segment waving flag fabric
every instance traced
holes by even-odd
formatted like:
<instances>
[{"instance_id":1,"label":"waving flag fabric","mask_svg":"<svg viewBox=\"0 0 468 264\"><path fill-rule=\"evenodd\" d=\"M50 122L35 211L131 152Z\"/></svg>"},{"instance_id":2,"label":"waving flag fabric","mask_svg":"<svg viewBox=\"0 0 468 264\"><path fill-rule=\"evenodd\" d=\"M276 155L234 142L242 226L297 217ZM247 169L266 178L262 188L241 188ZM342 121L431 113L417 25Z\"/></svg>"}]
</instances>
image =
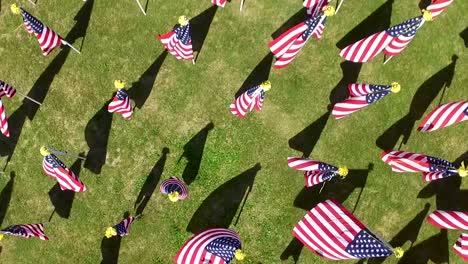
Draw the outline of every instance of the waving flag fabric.
<instances>
[{"instance_id":1,"label":"waving flag fabric","mask_svg":"<svg viewBox=\"0 0 468 264\"><path fill-rule=\"evenodd\" d=\"M295 26L272 41L268 45L271 51L275 56L277 60L274 65L274 69L280 69L285 67L291 63L302 48L311 36L313 36L318 40L320 40L322 35L325 24L326 16L323 12Z\"/></svg>"},{"instance_id":2,"label":"waving flag fabric","mask_svg":"<svg viewBox=\"0 0 468 264\"><path fill-rule=\"evenodd\" d=\"M126 89L119 89L113 99L114 100L110 102L108 106L108 111L112 113L116 112L120 114L121 114L124 119L128 120L132 118L133 111L130 99L129 98Z\"/></svg>"},{"instance_id":3,"label":"waving flag fabric","mask_svg":"<svg viewBox=\"0 0 468 264\"><path fill-rule=\"evenodd\" d=\"M221 6L219 7L224 7L227 1L228 0L211 0L211 3L214 5Z\"/></svg>"},{"instance_id":4,"label":"waving flag fabric","mask_svg":"<svg viewBox=\"0 0 468 264\"><path fill-rule=\"evenodd\" d=\"M188 189L184 182L179 179L179 178L173 176L163 182L160 186L160 192L164 194L170 194L174 192L176 192L179 194L178 197L179 200L183 200L187 198L188 194Z\"/></svg>"},{"instance_id":5,"label":"waving flag fabric","mask_svg":"<svg viewBox=\"0 0 468 264\"><path fill-rule=\"evenodd\" d=\"M315 206L301 221L296 224L293 231L293 235L311 250L320 256L332 260L361 259L361 258L384 257L394 254L393 250L390 246L375 235L370 230L345 208L341 204L334 200L327 200Z\"/></svg>"},{"instance_id":6,"label":"waving flag fabric","mask_svg":"<svg viewBox=\"0 0 468 264\"><path fill-rule=\"evenodd\" d=\"M338 167L333 166L323 162L301 158L292 157L288 157L288 166L297 170L305 171L304 176L306 183L305 182L306 187L311 187L325 181L331 180L334 177L339 175L338 171Z\"/></svg>"},{"instance_id":7,"label":"waving flag fabric","mask_svg":"<svg viewBox=\"0 0 468 264\"><path fill-rule=\"evenodd\" d=\"M19 225L11 226L1 230L1 233L9 235L18 236L20 236L26 238L36 237L42 240L49 240L49 238L45 235L44 228L43 224L23 224Z\"/></svg>"},{"instance_id":8,"label":"waving flag fabric","mask_svg":"<svg viewBox=\"0 0 468 264\"><path fill-rule=\"evenodd\" d=\"M125 236L129 234L129 230L130 226L135 220L135 218L130 216L122 220L121 222L114 226L115 229L117 233L117 235L122 236L120 237Z\"/></svg>"},{"instance_id":9,"label":"waving flag fabric","mask_svg":"<svg viewBox=\"0 0 468 264\"><path fill-rule=\"evenodd\" d=\"M384 151L381 155L382 160L388 164L392 167L392 171L397 172L423 172L424 177L423 178L425 182L427 182L456 175L457 175L457 170L456 165L445 160L438 158L410 152L400 151L390 150L392 151Z\"/></svg>"},{"instance_id":10,"label":"waving flag fabric","mask_svg":"<svg viewBox=\"0 0 468 264\"><path fill-rule=\"evenodd\" d=\"M367 62L383 51L388 56L395 56L404 50L414 37L418 30L424 23L425 21L422 16L413 18L386 30L372 35L346 47L340 51L340 56L346 60L356 62Z\"/></svg>"},{"instance_id":11,"label":"waving flag fabric","mask_svg":"<svg viewBox=\"0 0 468 264\"><path fill-rule=\"evenodd\" d=\"M324 7L330 3L332 1L330 0L305 0L303 3L303 4L307 11L307 14L311 17L312 17L320 13Z\"/></svg>"},{"instance_id":12,"label":"waving flag fabric","mask_svg":"<svg viewBox=\"0 0 468 264\"><path fill-rule=\"evenodd\" d=\"M83 192L87 190L84 184L70 169L66 167L64 163L60 160L53 154L47 155L43 158L42 166L44 171L48 176L57 180L62 191L63 190L70 190L76 192Z\"/></svg>"},{"instance_id":13,"label":"waving flag fabric","mask_svg":"<svg viewBox=\"0 0 468 264\"><path fill-rule=\"evenodd\" d=\"M5 109L1 99L0 97L0 129L1 133L7 137L9 137L10 133L9 132L8 121Z\"/></svg>"},{"instance_id":14,"label":"waving flag fabric","mask_svg":"<svg viewBox=\"0 0 468 264\"><path fill-rule=\"evenodd\" d=\"M255 108L257 111L261 111L263 103L265 96L265 90L260 86L262 85L258 85L251 88L244 93L239 96L230 106L230 110L232 114L242 118L249 112L253 111Z\"/></svg>"},{"instance_id":15,"label":"waving flag fabric","mask_svg":"<svg viewBox=\"0 0 468 264\"><path fill-rule=\"evenodd\" d=\"M12 86L8 84L1 80L0 81L0 98L4 96L9 97L7 98L12 98L16 93L16 89Z\"/></svg>"},{"instance_id":16,"label":"waving flag fabric","mask_svg":"<svg viewBox=\"0 0 468 264\"><path fill-rule=\"evenodd\" d=\"M441 229L468 230L468 212L449 211L437 210L432 213L427 217L427 221L431 224Z\"/></svg>"},{"instance_id":17,"label":"waving flag fabric","mask_svg":"<svg viewBox=\"0 0 468 264\"><path fill-rule=\"evenodd\" d=\"M457 241L453 247L453 251L462 258L463 258L464 261L468 261L468 234L461 234Z\"/></svg>"},{"instance_id":18,"label":"waving flag fabric","mask_svg":"<svg viewBox=\"0 0 468 264\"><path fill-rule=\"evenodd\" d=\"M60 46L63 39L55 32L25 10L22 8L20 8L23 19L24 25L29 34L34 33L40 45L42 52L44 56L48 55L53 49Z\"/></svg>"},{"instance_id":19,"label":"waving flag fabric","mask_svg":"<svg viewBox=\"0 0 468 264\"><path fill-rule=\"evenodd\" d=\"M235 256L235 252L242 248L239 236L233 231L222 228L213 228L204 231L190 238L179 250L174 258L174 262L178 264L193 264L198 263L202 264L206 263L221 264L229 264Z\"/></svg>"},{"instance_id":20,"label":"waving flag fabric","mask_svg":"<svg viewBox=\"0 0 468 264\"><path fill-rule=\"evenodd\" d=\"M453 3L454 0L433 0L431 4L426 9L432 13L432 18L434 19L440 15L449 5Z\"/></svg>"},{"instance_id":21,"label":"waving flag fabric","mask_svg":"<svg viewBox=\"0 0 468 264\"><path fill-rule=\"evenodd\" d=\"M468 120L468 101L460 101L444 104L439 106L428 114L423 120L419 126L418 130L422 132L431 132L436 130L442 128L464 121Z\"/></svg>"},{"instance_id":22,"label":"waving flag fabric","mask_svg":"<svg viewBox=\"0 0 468 264\"><path fill-rule=\"evenodd\" d=\"M193 54L193 50L191 38L190 33L190 25L187 20L187 25L181 25L175 28L174 30L162 35L158 35L158 38L162 43L169 53L170 53L180 60L191 60L194 58Z\"/></svg>"},{"instance_id":23,"label":"waving flag fabric","mask_svg":"<svg viewBox=\"0 0 468 264\"><path fill-rule=\"evenodd\" d=\"M345 100L341 102L336 104L333 108L332 114L335 119L340 119L360 110L371 104L380 100L389 94L392 87L391 85L385 85L363 84L349 84L348 89L351 96Z\"/></svg>"}]
</instances>

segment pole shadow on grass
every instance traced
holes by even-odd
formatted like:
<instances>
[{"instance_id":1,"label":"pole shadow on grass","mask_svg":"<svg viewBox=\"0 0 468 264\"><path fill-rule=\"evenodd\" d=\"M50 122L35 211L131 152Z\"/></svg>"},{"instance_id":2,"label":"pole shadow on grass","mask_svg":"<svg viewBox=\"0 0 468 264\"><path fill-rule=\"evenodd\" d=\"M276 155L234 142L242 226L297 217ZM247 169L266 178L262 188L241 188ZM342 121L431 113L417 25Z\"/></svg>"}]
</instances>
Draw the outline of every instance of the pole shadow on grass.
<instances>
[{"instance_id":1,"label":"pole shadow on grass","mask_svg":"<svg viewBox=\"0 0 468 264\"><path fill-rule=\"evenodd\" d=\"M167 158L167 154L169 154L169 148L165 147L164 146L161 156L152 169L140 191L133 208L137 208L135 215L141 215L145 208L154 192L163 172L164 168Z\"/></svg>"},{"instance_id":2,"label":"pole shadow on grass","mask_svg":"<svg viewBox=\"0 0 468 264\"><path fill-rule=\"evenodd\" d=\"M0 135L0 156L8 156L5 166L5 169L12 157L22 131L23 125L28 117L32 122L40 106L30 101L25 98L19 108L8 117L10 133L10 137L6 138ZM71 50L69 47L63 47L58 53L39 77L27 94L30 97L42 103L43 103L50 87L55 78L59 73L63 66ZM68 42L72 44L79 38L85 36L91 14L93 4L93 0L88 0L82 7L74 18L76 22L65 38Z\"/></svg>"},{"instance_id":3,"label":"pole shadow on grass","mask_svg":"<svg viewBox=\"0 0 468 264\"><path fill-rule=\"evenodd\" d=\"M101 249L102 259L101 264L117 264L118 262L119 253L122 236L117 235L110 238L108 238L104 236L101 242ZM130 216L129 212L125 212L123 216L123 220L124 219Z\"/></svg>"},{"instance_id":4,"label":"pole shadow on grass","mask_svg":"<svg viewBox=\"0 0 468 264\"><path fill-rule=\"evenodd\" d=\"M421 264L432 263L436 264L449 263L449 254L447 245L448 243L447 234L447 230L441 230L438 234L434 235L406 251L403 256L398 263L401 264Z\"/></svg>"},{"instance_id":5,"label":"pole shadow on grass","mask_svg":"<svg viewBox=\"0 0 468 264\"><path fill-rule=\"evenodd\" d=\"M337 42L336 46L341 49L377 32L383 31L390 27L392 10L392 7L394 0L388 0L378 8L349 32L341 39Z\"/></svg>"},{"instance_id":6,"label":"pole shadow on grass","mask_svg":"<svg viewBox=\"0 0 468 264\"><path fill-rule=\"evenodd\" d=\"M138 81L133 83L128 92L129 97L135 102L135 107L141 109L150 95L158 74L161 67L167 55L167 51L165 49L158 57L150 66L140 77Z\"/></svg>"},{"instance_id":7,"label":"pole shadow on grass","mask_svg":"<svg viewBox=\"0 0 468 264\"><path fill-rule=\"evenodd\" d=\"M229 227L233 220L237 211L238 211L243 199L252 189L255 178L261 167L261 166L258 162L256 165L246 171L226 182L211 193L202 203L192 217L187 227L187 231L194 233L200 232L208 228L217 227L229 228Z\"/></svg>"},{"instance_id":8,"label":"pole shadow on grass","mask_svg":"<svg viewBox=\"0 0 468 264\"><path fill-rule=\"evenodd\" d=\"M88 122L85 129L85 138L89 149L84 165L84 167L88 169L92 172L96 174L100 174L103 166L105 164L107 152L107 148L111 126L113 117L111 112L110 114L107 109L108 105L113 99L109 99L101 108Z\"/></svg>"},{"instance_id":9,"label":"pole shadow on grass","mask_svg":"<svg viewBox=\"0 0 468 264\"><path fill-rule=\"evenodd\" d=\"M296 197L294 201L294 206L305 210L310 211L315 205L328 199L333 198L342 203L347 200L349 196L353 193L356 188L361 188L352 211L353 213L358 205L364 188L366 183L369 172L373 170L373 164L370 162L367 169L351 169L345 179L340 179L334 178L329 182L326 183L321 193L320 191L322 185L310 187L304 187ZM282 253L280 257L281 260L286 260L291 257L297 263L303 247L302 243L294 237L286 248Z\"/></svg>"},{"instance_id":10,"label":"pole shadow on grass","mask_svg":"<svg viewBox=\"0 0 468 264\"><path fill-rule=\"evenodd\" d=\"M201 51L205 40L209 31L209 29L218 8L217 6L213 5L195 17L191 18L190 21L191 31L192 47L194 52L197 52L195 59L195 61L197 60L199 55Z\"/></svg>"},{"instance_id":11,"label":"pole shadow on grass","mask_svg":"<svg viewBox=\"0 0 468 264\"><path fill-rule=\"evenodd\" d=\"M441 97L439 103L441 102L446 88L450 87L455 71L455 66L458 58L455 54L452 58L452 63L445 67L425 81L417 90L413 98L407 114L390 127L377 139L376 143L378 147L384 150L394 149L401 136L403 136L403 138L398 149L403 145L407 144L415 123L422 118L425 112L437 96L442 91Z\"/></svg>"},{"instance_id":12,"label":"pole shadow on grass","mask_svg":"<svg viewBox=\"0 0 468 264\"><path fill-rule=\"evenodd\" d=\"M0 226L2 224L7 212L10 203L14 185L14 179L16 175L15 172L11 172L10 175L10 179L3 189L2 190L0 194Z\"/></svg>"},{"instance_id":13,"label":"pole shadow on grass","mask_svg":"<svg viewBox=\"0 0 468 264\"><path fill-rule=\"evenodd\" d=\"M178 161L179 161L184 157L188 162L183 172L182 177L185 183L189 185L194 181L198 174L200 167L203 155L204 149L207 139L209 131L214 128L214 124L211 122L208 124L194 136L183 147L184 151L180 157Z\"/></svg>"},{"instance_id":14,"label":"pole shadow on grass","mask_svg":"<svg viewBox=\"0 0 468 264\"><path fill-rule=\"evenodd\" d=\"M271 68L273 60L273 55L272 53L268 53L257 65L254 69L249 75L243 83L239 90L238 90L235 95L236 99L238 97L252 87L260 84L264 81L268 80L269 78Z\"/></svg>"},{"instance_id":15,"label":"pole shadow on grass","mask_svg":"<svg viewBox=\"0 0 468 264\"><path fill-rule=\"evenodd\" d=\"M466 28L461 32L460 32L459 36L464 40L464 43L465 47L468 47L468 27Z\"/></svg>"},{"instance_id":16,"label":"pole shadow on grass","mask_svg":"<svg viewBox=\"0 0 468 264\"><path fill-rule=\"evenodd\" d=\"M56 212L60 217L67 219L69 218L75 194L75 192L68 190L62 190L57 182L50 190L48 193L50 200L54 207L54 210L49 219L49 223ZM82 160L78 159L71 165L70 169L78 178L81 171ZM79 156L85 155L84 153L80 153Z\"/></svg>"}]
</instances>

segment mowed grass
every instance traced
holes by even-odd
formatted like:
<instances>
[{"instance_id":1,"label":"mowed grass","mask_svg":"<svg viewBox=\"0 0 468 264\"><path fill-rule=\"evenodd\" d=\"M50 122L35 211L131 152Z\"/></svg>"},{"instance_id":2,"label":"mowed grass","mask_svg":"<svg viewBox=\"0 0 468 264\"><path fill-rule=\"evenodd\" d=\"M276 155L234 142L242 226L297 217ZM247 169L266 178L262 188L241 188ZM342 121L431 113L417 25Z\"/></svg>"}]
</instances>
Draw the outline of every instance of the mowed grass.
<instances>
[{"instance_id":1,"label":"mowed grass","mask_svg":"<svg viewBox=\"0 0 468 264\"><path fill-rule=\"evenodd\" d=\"M384 66L382 54L345 79L385 85L397 80L402 86L402 91L338 122L326 114L332 90L346 89L336 43L377 10L378 20L368 22L362 34L367 35L382 29L382 23L393 25L420 14L417 1L346 1L337 16L328 18L323 40L309 42L290 66L280 71L271 69L270 78L274 87L267 93L263 111L249 114L243 121L231 115L228 108L236 92L256 66L269 52L267 45L275 31L301 8L301 1L247 0L241 14L236 0L216 12L196 64L180 61L168 55L158 72L149 97L141 108L136 108L132 121L126 121L117 115L113 116L108 140L106 163L98 175L81 166L80 176L88 188L87 193L76 193L69 219L62 218L55 214L45 228L50 242L6 236L1 242L0 263L99 263L101 259L101 242L106 228L119 222L126 211L131 213L141 188L166 147L170 149L159 183L171 176L181 176L188 162L186 158L179 159L187 143L212 121L214 127L207 135L199 172L190 187L190 198L174 205L156 189L143 213L143 217L132 225L130 235L121 240L118 263L170 263L176 252L192 234L186 227L206 198L203 212L214 219L233 220L230 227L240 233L247 258L245 263L295 263L292 256L286 259L294 225L319 198L317 187L309 190L309 199L301 199L304 181L301 173L287 167L287 156L302 156L301 149L309 149L312 158L362 171L358 179L329 182L323 191L331 197L345 197L343 204L371 229L388 241L395 237L405 242L405 249L414 240L410 263L463 263L451 250L460 232L450 230L446 240L439 230L423 221L425 204L430 203L429 213L444 203L443 194L417 195L426 186L420 174L395 174L380 159L380 149L375 142L387 129L407 114L417 90L424 103L413 102L418 110L427 113L440 103L467 99L467 82L468 58L463 40L459 35L467 25L467 1L457 1L435 21L426 23L405 51ZM6 187L11 173L16 175L11 193L5 189L1 195L3 227L16 224L47 222L54 208L47 193L56 183L45 176L41 168L40 146L44 145L73 153L88 152L89 147L85 133L88 122L114 94L113 79L125 79L130 87L151 66L165 49L155 37L170 30L180 14L194 17L212 6L208 0L148 1L148 16L143 16L134 1L96 1L87 7L90 19L73 20L84 4L80 1L38 0L36 7L23 0L20 4L64 37L74 26L77 32L73 45L83 50L80 56L66 47L54 51L47 57L42 56L36 39L27 35L21 26L21 18L9 12L11 0L1 2L0 25L0 78L26 93L34 86L47 90L43 103L32 120L26 117L13 119L22 121L22 130L11 160L0 178L0 188ZM455 160L467 151L465 123L427 134L416 132L421 117L417 117L408 142L401 149ZM223 209L223 202L231 205L244 196L245 182L253 181L253 186L237 223L232 211L241 207ZM298 258L298 263L329 263L304 248ZM13 116L23 103L19 95L11 100L3 100L8 116ZM290 148L289 141L309 126L305 139L298 147ZM452 79L447 68L454 54L458 56ZM254 176L243 174L258 163L262 167ZM74 158L61 157L68 166L75 162ZM2 136L1 147L12 143ZM394 257L389 257L384 263L397 263ZM457 201L462 206L466 201L466 197ZM445 81L450 85L443 93ZM460 189L468 186L463 180ZM355 181L364 183L354 187ZM374 23L381 28L373 30Z\"/></svg>"}]
</instances>

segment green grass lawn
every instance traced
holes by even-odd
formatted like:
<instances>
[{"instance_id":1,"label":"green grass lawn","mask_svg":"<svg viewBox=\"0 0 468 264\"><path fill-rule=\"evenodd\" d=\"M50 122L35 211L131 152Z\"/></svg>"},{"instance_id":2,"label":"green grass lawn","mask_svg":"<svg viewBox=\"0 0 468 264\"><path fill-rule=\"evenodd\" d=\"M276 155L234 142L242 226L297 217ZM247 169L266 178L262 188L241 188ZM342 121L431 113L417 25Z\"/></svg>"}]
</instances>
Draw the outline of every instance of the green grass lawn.
<instances>
[{"instance_id":1,"label":"green grass lawn","mask_svg":"<svg viewBox=\"0 0 468 264\"><path fill-rule=\"evenodd\" d=\"M463 263L451 250L461 231L442 232L424 221L425 214L439 208L458 206L466 211L467 184L457 177L432 184L423 183L421 174L396 174L380 160L381 147L398 146L405 140L400 149L436 156L454 161L467 151L467 122L424 135L416 131L423 115L442 102L467 100L468 62L465 44L459 35L467 25L467 1L456 1L435 21L426 23L404 52L384 66L382 55L361 67L342 61L337 44L342 47L370 34L419 15L418 1L389 0L357 1L346 0L338 15L328 19L322 42L310 40L292 64L283 70L271 70L269 77L274 87L267 93L263 111L248 114L244 121L230 114L229 105L243 83L268 76L271 59L267 45L276 31L302 8L301 1L246 0L243 13L239 13L239 0L234 1L215 11L208 0L148 1L147 17L142 15L135 1L80 1L38 0L36 7L24 0L20 4L82 51L81 56L65 47L54 51L47 57L42 56L37 40L23 31L21 18L8 11L12 0L1 1L0 24L0 78L44 103L38 110L19 96L4 101L12 135L11 139L0 138L1 167L7 162L9 153L13 153L4 174L0 174L0 227L17 224L47 222L54 209L49 193L54 193L54 181L45 176L41 168L40 146L44 145L73 153L93 151L100 157L106 157L103 167L78 163L72 158L62 157L63 162L77 171L89 190L71 197L53 197L57 204L73 198L68 220L66 206L60 205L45 229L51 240L47 242L8 236L1 241L0 263L98 263L102 260L101 243L106 228L119 222L126 211L134 213L134 205L140 192L155 189L143 212L143 217L132 225L130 235L121 239L118 256L119 263L170 263L176 252L195 230L217 224L236 230L242 238L247 263L296 263L330 263L292 242L292 228L318 201L332 196L338 199L372 230L394 245L404 245L408 257L400 263ZM342 120L334 120L326 109L346 88L346 84L353 81L382 84L398 81L402 86L402 91ZM196 64L164 55L164 47L155 37L170 30L181 14L194 18L202 13L196 20L204 28L212 20ZM346 165L353 171L348 180L329 182L319 196L317 187L305 190L302 173L288 168L286 157L303 155L337 165ZM125 79L136 95L138 104L131 121L125 121L120 115L106 115L106 104L114 94L114 79ZM163 180L173 175L193 177L188 200L173 204L156 189ZM251 189L239 218L242 202L246 189ZM394 257L389 257L384 263L398 263ZM199 172L195 175L198 159L200 163Z\"/></svg>"}]
</instances>

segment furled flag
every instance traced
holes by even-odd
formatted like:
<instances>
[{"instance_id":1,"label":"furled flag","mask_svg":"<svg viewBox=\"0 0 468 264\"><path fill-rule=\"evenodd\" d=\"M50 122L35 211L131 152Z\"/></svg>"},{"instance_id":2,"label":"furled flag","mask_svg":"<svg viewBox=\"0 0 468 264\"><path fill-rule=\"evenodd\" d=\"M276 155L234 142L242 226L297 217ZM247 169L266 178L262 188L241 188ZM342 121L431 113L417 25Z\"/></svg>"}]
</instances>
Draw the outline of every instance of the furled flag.
<instances>
[{"instance_id":1,"label":"furled flag","mask_svg":"<svg viewBox=\"0 0 468 264\"><path fill-rule=\"evenodd\" d=\"M135 220L137 218L129 216L113 227L110 227L106 229L105 236L108 238L110 238L117 235L121 237L129 234L129 230L130 226Z\"/></svg>"},{"instance_id":2,"label":"furled flag","mask_svg":"<svg viewBox=\"0 0 468 264\"><path fill-rule=\"evenodd\" d=\"M7 137L9 137L9 132L8 121L6 113L5 108L2 102L1 97L5 96L8 98L12 98L16 93L16 89L12 86L0 80L0 131Z\"/></svg>"},{"instance_id":3,"label":"furled flag","mask_svg":"<svg viewBox=\"0 0 468 264\"><path fill-rule=\"evenodd\" d=\"M243 260L245 256L241 249L241 241L237 233L228 229L220 228L211 228L197 234L188 240L177 253L173 260L176 264L191 264L198 263L202 264L206 263L229 264L234 257L238 260Z\"/></svg>"},{"instance_id":4,"label":"furled flag","mask_svg":"<svg viewBox=\"0 0 468 264\"><path fill-rule=\"evenodd\" d=\"M121 114L124 119L129 120L132 118L133 110L131 102L126 89L124 88L125 86L125 82L121 80L115 80L114 83L115 88L118 89L118 90L112 101L109 103L108 108L108 112L112 113L116 112L120 114Z\"/></svg>"},{"instance_id":5,"label":"furled flag","mask_svg":"<svg viewBox=\"0 0 468 264\"><path fill-rule=\"evenodd\" d=\"M180 25L171 31L167 33L162 35L158 35L157 37L162 43L169 53L173 54L177 59L188 60L193 60L194 56L193 55L193 51L191 37L189 21L185 16L180 16L178 21Z\"/></svg>"},{"instance_id":6,"label":"furled flag","mask_svg":"<svg viewBox=\"0 0 468 264\"><path fill-rule=\"evenodd\" d=\"M332 114L335 119L340 119L357 111L375 102L380 100L392 92L393 93L398 93L402 87L398 83L394 82L390 85L385 85L363 84L349 84L348 88L350 95L350 97L341 102L337 103L333 108Z\"/></svg>"},{"instance_id":7,"label":"furled flag","mask_svg":"<svg viewBox=\"0 0 468 264\"><path fill-rule=\"evenodd\" d=\"M366 62L377 56L382 50L386 56L395 56L402 52L415 36L418 30L426 21L430 21L433 17L429 11L423 10L423 15L413 18L379 33L374 34L346 47L340 51L340 56L349 61L358 62Z\"/></svg>"},{"instance_id":8,"label":"furled flag","mask_svg":"<svg viewBox=\"0 0 468 264\"><path fill-rule=\"evenodd\" d=\"M301 158L292 157L288 157L288 166L297 170L306 171L304 172L305 184L306 187L311 187L325 181L328 181L337 176L340 176L342 179L346 177L348 173L348 168L344 166L339 168L328 164L323 162Z\"/></svg>"},{"instance_id":9,"label":"furled flag","mask_svg":"<svg viewBox=\"0 0 468 264\"><path fill-rule=\"evenodd\" d=\"M423 120L419 126L418 130L422 132L429 132L455 124L464 121L468 120L468 101L459 101L441 105L436 108L427 115Z\"/></svg>"},{"instance_id":10,"label":"furled flag","mask_svg":"<svg viewBox=\"0 0 468 264\"><path fill-rule=\"evenodd\" d=\"M36 237L42 240L49 240L49 239L45 234L44 229L44 225L42 224L20 224L22 225L18 225L10 226L4 229L0 230L0 241L6 233L6 235L20 236L26 238Z\"/></svg>"},{"instance_id":11,"label":"furled flag","mask_svg":"<svg viewBox=\"0 0 468 264\"><path fill-rule=\"evenodd\" d=\"M310 17L312 17L320 13L323 8L331 2L331 0L304 0L303 5L306 9L309 16Z\"/></svg>"},{"instance_id":12,"label":"furled flag","mask_svg":"<svg viewBox=\"0 0 468 264\"><path fill-rule=\"evenodd\" d=\"M324 28L325 27L326 17L334 15L334 8L331 6L325 6L320 13L304 21L290 29L269 43L268 46L277 59L274 65L274 69L280 69L285 67L291 63L299 52L312 35L318 40L321 39Z\"/></svg>"},{"instance_id":13,"label":"furled flag","mask_svg":"<svg viewBox=\"0 0 468 264\"><path fill-rule=\"evenodd\" d=\"M271 81L265 81L261 84L253 87L248 90L242 94L238 97L236 99L230 106L230 110L232 114L242 118L249 112L253 111L253 108L260 112L262 109L263 103L265 96L266 91L271 89Z\"/></svg>"},{"instance_id":14,"label":"furled flag","mask_svg":"<svg viewBox=\"0 0 468 264\"><path fill-rule=\"evenodd\" d=\"M468 230L468 212L448 211L437 210L429 215L426 220L431 224L441 229L449 229L464 230ZM454 252L464 259L466 261L468 261L468 234L461 234L457 241L452 248Z\"/></svg>"},{"instance_id":15,"label":"furled flag","mask_svg":"<svg viewBox=\"0 0 468 264\"><path fill-rule=\"evenodd\" d=\"M34 34L38 41L41 49L44 56L48 55L51 51L62 44L62 38L55 32L40 21L22 8L18 8L14 3L11 7L12 12L16 14L21 14L23 19L24 25L26 29L29 34Z\"/></svg>"},{"instance_id":16,"label":"furled flag","mask_svg":"<svg viewBox=\"0 0 468 264\"><path fill-rule=\"evenodd\" d=\"M434 19L440 15L454 0L432 0L432 3L426 9L432 13L432 18Z\"/></svg>"},{"instance_id":17,"label":"furled flag","mask_svg":"<svg viewBox=\"0 0 468 264\"><path fill-rule=\"evenodd\" d=\"M456 175L463 177L467 176L467 171L462 161L461 166L457 169L455 164L439 158L424 155L410 152L391 150L382 152L381 157L383 161L392 167L392 171L397 172L423 172L423 181L428 182Z\"/></svg>"},{"instance_id":18,"label":"furled flag","mask_svg":"<svg viewBox=\"0 0 468 264\"><path fill-rule=\"evenodd\" d=\"M402 258L404 251L400 248L393 248L386 242L371 231L343 206L335 200L331 199L318 204L300 221L296 225L293 230L293 235L311 250L320 256L332 260L360 259L378 257L386 257L394 254L398 258Z\"/></svg>"},{"instance_id":19,"label":"furled flag","mask_svg":"<svg viewBox=\"0 0 468 264\"><path fill-rule=\"evenodd\" d=\"M211 0L211 2L214 6L215 5L222 7L225 7L225 5L227 1L228 0Z\"/></svg>"},{"instance_id":20,"label":"furled flag","mask_svg":"<svg viewBox=\"0 0 468 264\"><path fill-rule=\"evenodd\" d=\"M82 192L86 191L86 187L79 177L77 176L60 160L45 147L41 147L40 152L44 156L43 160L42 165L44 171L48 176L57 180L61 190L70 190L76 192Z\"/></svg>"},{"instance_id":21,"label":"furled flag","mask_svg":"<svg viewBox=\"0 0 468 264\"><path fill-rule=\"evenodd\" d=\"M186 199L188 195L188 188L184 182L178 178L173 176L171 176L171 177L163 182L160 186L160 192L164 194L167 194L170 201L175 202Z\"/></svg>"}]
</instances>

